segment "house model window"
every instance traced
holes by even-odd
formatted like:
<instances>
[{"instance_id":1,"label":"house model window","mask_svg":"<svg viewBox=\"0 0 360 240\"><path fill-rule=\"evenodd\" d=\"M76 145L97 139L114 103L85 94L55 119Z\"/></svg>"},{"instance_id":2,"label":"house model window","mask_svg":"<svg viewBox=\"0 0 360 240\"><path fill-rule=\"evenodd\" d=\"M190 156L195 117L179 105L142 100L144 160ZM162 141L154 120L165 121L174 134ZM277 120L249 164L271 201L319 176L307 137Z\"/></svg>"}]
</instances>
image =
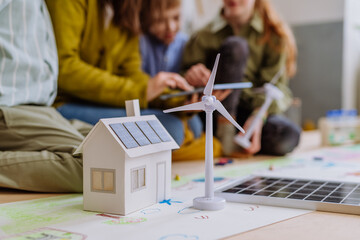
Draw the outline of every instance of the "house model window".
<instances>
[{"instance_id":1,"label":"house model window","mask_svg":"<svg viewBox=\"0 0 360 240\"><path fill-rule=\"evenodd\" d=\"M115 193L115 170L113 169L108 169L92 168L91 171L91 190L95 192L114 193Z\"/></svg>"},{"instance_id":2,"label":"house model window","mask_svg":"<svg viewBox=\"0 0 360 240\"><path fill-rule=\"evenodd\" d=\"M132 192L139 190L140 190L146 187L145 174L145 166L142 167L131 169L131 186Z\"/></svg>"}]
</instances>

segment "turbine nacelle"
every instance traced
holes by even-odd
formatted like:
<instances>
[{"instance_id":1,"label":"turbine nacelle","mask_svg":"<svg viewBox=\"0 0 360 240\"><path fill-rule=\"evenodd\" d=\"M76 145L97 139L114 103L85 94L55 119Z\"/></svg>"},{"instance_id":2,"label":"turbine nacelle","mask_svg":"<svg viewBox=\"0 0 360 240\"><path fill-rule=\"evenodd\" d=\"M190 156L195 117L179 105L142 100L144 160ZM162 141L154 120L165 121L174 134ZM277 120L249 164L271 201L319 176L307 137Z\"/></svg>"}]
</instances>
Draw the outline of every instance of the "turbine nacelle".
<instances>
[{"instance_id":1,"label":"turbine nacelle","mask_svg":"<svg viewBox=\"0 0 360 240\"><path fill-rule=\"evenodd\" d=\"M203 96L202 99L202 103L203 101L205 105L213 105L216 100L216 97L214 96Z\"/></svg>"},{"instance_id":2,"label":"turbine nacelle","mask_svg":"<svg viewBox=\"0 0 360 240\"><path fill-rule=\"evenodd\" d=\"M203 96L202 99L203 105L204 103L205 111L213 111L215 110L215 106L214 105L216 101L216 97L214 96Z\"/></svg>"}]
</instances>

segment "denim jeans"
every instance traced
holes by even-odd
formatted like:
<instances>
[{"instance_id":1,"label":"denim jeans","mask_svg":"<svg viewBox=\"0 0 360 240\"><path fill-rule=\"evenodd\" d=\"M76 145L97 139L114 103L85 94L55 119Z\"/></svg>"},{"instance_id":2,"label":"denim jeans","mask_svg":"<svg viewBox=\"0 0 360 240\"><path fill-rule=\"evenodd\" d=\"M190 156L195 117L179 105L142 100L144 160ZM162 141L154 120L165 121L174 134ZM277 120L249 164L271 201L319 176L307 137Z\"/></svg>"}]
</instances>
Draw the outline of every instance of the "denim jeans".
<instances>
[{"instance_id":1,"label":"denim jeans","mask_svg":"<svg viewBox=\"0 0 360 240\"><path fill-rule=\"evenodd\" d=\"M78 119L83 121L94 125L102 118L126 117L126 110L123 108L119 108L97 105L93 105L81 103L68 103L61 106L56 109L67 119ZM184 127L182 121L177 116L170 114L163 113L161 109L141 109L141 115L155 115L167 130L174 139L179 146L181 145L184 140ZM188 125L193 132L196 139L201 135L202 129L202 123L199 117L196 115L190 119L189 118Z\"/></svg>"}]
</instances>

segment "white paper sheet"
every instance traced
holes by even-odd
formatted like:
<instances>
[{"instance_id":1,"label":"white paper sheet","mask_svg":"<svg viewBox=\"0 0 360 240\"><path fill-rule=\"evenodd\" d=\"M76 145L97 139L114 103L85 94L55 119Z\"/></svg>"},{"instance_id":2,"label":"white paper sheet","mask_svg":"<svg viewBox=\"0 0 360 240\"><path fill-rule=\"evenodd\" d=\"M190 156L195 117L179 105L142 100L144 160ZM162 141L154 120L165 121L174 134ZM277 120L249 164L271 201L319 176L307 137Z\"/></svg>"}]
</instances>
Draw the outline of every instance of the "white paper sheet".
<instances>
[{"instance_id":1,"label":"white paper sheet","mask_svg":"<svg viewBox=\"0 0 360 240\"><path fill-rule=\"evenodd\" d=\"M34 239L42 239L46 237L57 236L63 239L130 239L179 240L217 239L247 231L304 214L310 212L305 210L233 203L227 203L225 209L218 211L200 211L192 208L192 198L204 195L204 182L202 182L202 173L195 176L182 177L181 181L173 182L172 198L162 203L156 204L124 217L115 215L88 212L82 211L82 195L67 195L58 197L5 204L0 204L0 239L25 239L25 235ZM290 176L300 175L311 178L315 176L319 179L333 179L355 181L360 181L360 146L355 147L328 149L291 157L271 160L265 162L222 168L214 172L217 178L216 187L231 180L235 177L244 176L251 173L257 173ZM273 165L273 171L267 170L269 165Z\"/></svg>"}]
</instances>

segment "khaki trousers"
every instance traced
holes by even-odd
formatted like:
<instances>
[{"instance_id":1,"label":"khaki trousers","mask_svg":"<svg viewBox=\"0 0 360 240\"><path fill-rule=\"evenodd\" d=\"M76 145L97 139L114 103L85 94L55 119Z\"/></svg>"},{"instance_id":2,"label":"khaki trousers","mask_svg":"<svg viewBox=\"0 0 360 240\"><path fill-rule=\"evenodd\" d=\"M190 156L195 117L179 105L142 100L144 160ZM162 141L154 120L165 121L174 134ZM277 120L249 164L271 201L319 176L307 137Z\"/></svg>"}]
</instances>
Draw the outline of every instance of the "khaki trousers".
<instances>
[{"instance_id":1,"label":"khaki trousers","mask_svg":"<svg viewBox=\"0 0 360 240\"><path fill-rule=\"evenodd\" d=\"M12 188L32 191L49 192L82 192L82 159L79 157L74 157L72 154L80 144L92 126L79 121L71 122L65 119L52 107L30 106L18 106L14 107L0 107L0 187Z\"/></svg>"}]
</instances>

